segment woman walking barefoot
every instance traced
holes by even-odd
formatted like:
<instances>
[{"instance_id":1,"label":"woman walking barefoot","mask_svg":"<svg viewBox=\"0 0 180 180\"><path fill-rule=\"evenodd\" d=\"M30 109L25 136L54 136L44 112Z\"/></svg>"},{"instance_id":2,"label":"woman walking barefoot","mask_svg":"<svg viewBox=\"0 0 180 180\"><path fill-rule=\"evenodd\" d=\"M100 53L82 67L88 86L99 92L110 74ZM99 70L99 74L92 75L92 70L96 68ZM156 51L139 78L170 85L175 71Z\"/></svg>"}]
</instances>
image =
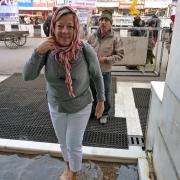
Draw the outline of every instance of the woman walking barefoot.
<instances>
[{"instance_id":1,"label":"woman walking barefoot","mask_svg":"<svg viewBox=\"0 0 180 180\"><path fill-rule=\"evenodd\" d=\"M98 102L96 108L95 114L97 119L101 117L104 110L104 89L103 80L97 56L92 47L87 43L85 43L80 40L79 21L75 12L70 7L66 6L56 10L52 18L50 32L50 36L47 38L36 48L31 57L24 67L23 77L25 81L35 79L39 74L43 66L44 66L47 89L48 104L51 118L54 129L59 142L63 157L66 163L66 167L59 179L62 180L77 180L77 175L81 168L82 162L82 142L85 129L90 115L93 98L89 85L90 76L93 80L97 91L97 98Z\"/></svg>"}]
</instances>

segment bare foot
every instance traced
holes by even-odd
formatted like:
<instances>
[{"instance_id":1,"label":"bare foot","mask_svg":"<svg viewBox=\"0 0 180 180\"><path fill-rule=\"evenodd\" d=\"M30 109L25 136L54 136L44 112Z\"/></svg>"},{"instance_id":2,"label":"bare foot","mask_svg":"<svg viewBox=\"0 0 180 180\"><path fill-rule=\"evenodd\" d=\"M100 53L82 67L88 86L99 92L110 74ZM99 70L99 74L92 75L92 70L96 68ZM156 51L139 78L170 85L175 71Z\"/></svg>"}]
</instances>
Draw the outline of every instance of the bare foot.
<instances>
[{"instance_id":1,"label":"bare foot","mask_svg":"<svg viewBox=\"0 0 180 180\"><path fill-rule=\"evenodd\" d=\"M67 168L66 170L64 170L63 174L60 176L59 180L69 180L70 178L70 172Z\"/></svg>"},{"instance_id":2,"label":"bare foot","mask_svg":"<svg viewBox=\"0 0 180 180\"><path fill-rule=\"evenodd\" d=\"M72 172L74 173L71 172L70 176L70 180L77 180L77 172Z\"/></svg>"}]
</instances>

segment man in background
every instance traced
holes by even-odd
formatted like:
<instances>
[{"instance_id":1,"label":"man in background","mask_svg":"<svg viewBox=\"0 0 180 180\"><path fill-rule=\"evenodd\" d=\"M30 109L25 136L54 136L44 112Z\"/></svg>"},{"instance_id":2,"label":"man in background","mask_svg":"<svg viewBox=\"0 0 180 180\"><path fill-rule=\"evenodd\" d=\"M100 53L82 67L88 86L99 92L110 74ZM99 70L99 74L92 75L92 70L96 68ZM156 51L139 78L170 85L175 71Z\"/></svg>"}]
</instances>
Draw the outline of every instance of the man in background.
<instances>
[{"instance_id":1,"label":"man in background","mask_svg":"<svg viewBox=\"0 0 180 180\"><path fill-rule=\"evenodd\" d=\"M175 15L171 15L170 20L171 18L170 29L169 34L169 38L166 44L166 47L168 51L168 54L170 54L170 49L172 38L173 31L174 27L175 17Z\"/></svg>"},{"instance_id":2,"label":"man in background","mask_svg":"<svg viewBox=\"0 0 180 180\"><path fill-rule=\"evenodd\" d=\"M99 27L96 32L92 33L92 34L88 39L88 43L90 43L96 52L97 54L101 69L103 77L105 90L105 108L103 114L103 115L100 119L100 123L102 124L106 124L107 122L107 117L108 117L111 106L111 72L112 66L113 64L122 60L124 55L123 44L121 40L116 37L112 28L113 19L112 18L112 12L108 11L109 10L104 10L101 15L100 19L99 20ZM94 84L94 83L91 79L90 85L94 100L91 113L92 118L94 114L97 101L96 94L96 90Z\"/></svg>"},{"instance_id":3,"label":"man in background","mask_svg":"<svg viewBox=\"0 0 180 180\"><path fill-rule=\"evenodd\" d=\"M47 38L49 35L49 33L51 24L51 20L53 15L57 8L58 7L53 7L52 14L48 16L43 25L43 29L46 36Z\"/></svg>"}]
</instances>

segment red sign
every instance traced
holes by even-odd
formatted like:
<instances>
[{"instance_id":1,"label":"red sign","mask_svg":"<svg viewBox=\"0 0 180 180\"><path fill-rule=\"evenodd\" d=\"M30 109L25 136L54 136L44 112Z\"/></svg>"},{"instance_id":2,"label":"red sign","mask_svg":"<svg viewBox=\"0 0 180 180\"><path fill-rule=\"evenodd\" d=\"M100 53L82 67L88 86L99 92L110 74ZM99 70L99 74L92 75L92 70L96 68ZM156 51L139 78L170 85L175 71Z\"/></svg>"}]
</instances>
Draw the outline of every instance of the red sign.
<instances>
[{"instance_id":1,"label":"red sign","mask_svg":"<svg viewBox=\"0 0 180 180\"><path fill-rule=\"evenodd\" d=\"M55 5L54 0L33 0L33 6L36 7L54 7Z\"/></svg>"},{"instance_id":2,"label":"red sign","mask_svg":"<svg viewBox=\"0 0 180 180\"><path fill-rule=\"evenodd\" d=\"M86 9L95 10L96 8L96 0L69 0L69 4L72 8L77 9Z\"/></svg>"},{"instance_id":3,"label":"red sign","mask_svg":"<svg viewBox=\"0 0 180 180\"><path fill-rule=\"evenodd\" d=\"M132 4L128 3L119 3L119 9L129 9L130 8ZM134 7L137 9L144 9L144 4L138 4Z\"/></svg>"}]
</instances>

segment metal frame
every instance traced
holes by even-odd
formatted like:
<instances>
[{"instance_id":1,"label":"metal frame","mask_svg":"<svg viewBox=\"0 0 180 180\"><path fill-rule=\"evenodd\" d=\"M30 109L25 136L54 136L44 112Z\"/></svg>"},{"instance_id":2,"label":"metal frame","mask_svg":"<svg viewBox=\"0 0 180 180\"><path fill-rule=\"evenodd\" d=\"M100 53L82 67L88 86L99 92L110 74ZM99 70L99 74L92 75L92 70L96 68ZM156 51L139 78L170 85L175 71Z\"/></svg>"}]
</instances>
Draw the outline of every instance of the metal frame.
<instances>
[{"instance_id":1,"label":"metal frame","mask_svg":"<svg viewBox=\"0 0 180 180\"><path fill-rule=\"evenodd\" d=\"M127 36L125 37L129 37L131 36L129 32L133 30L143 30L146 32L146 36L145 37L149 38L149 31L158 31L158 35L156 44L156 48L154 49L155 57L154 62L154 66L150 67L149 68L147 64L141 65L139 65L139 69L137 70L129 70L125 68L127 64L125 63L127 62L119 62L122 64L118 65L113 65L112 72L116 77L117 75L124 76L151 76L158 77L160 76L163 60L163 54L165 50L164 45L165 45L165 41L163 37L164 35L164 31L168 29L166 28L159 28L141 27L112 27L116 32L119 31L119 38L120 36L120 31L124 30L127 31ZM91 27L90 32L91 33L99 27L95 26L93 27ZM131 65L134 66L132 65L136 66L138 64L136 63L134 64ZM147 50L147 47L145 47L145 50Z\"/></svg>"}]
</instances>

